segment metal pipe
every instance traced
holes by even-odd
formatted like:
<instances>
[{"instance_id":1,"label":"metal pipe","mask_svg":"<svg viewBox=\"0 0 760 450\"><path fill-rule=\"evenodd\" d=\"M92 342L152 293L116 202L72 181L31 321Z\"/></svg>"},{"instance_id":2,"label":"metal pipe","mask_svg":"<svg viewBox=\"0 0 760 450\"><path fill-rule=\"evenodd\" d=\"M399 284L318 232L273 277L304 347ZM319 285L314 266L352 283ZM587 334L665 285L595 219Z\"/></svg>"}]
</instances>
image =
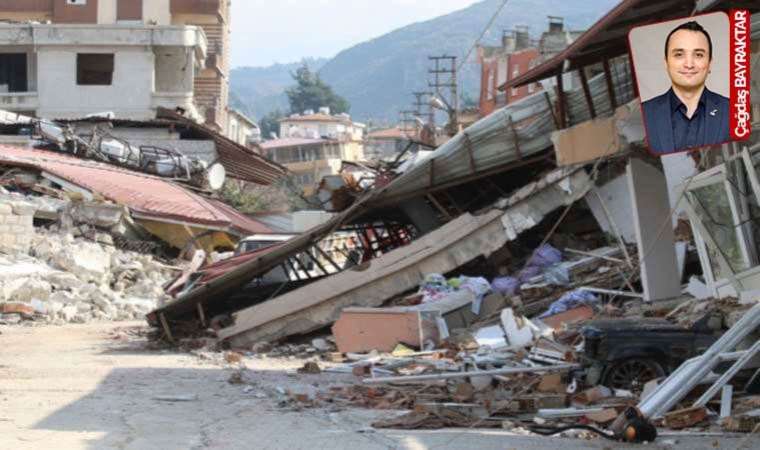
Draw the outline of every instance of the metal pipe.
<instances>
[{"instance_id":1,"label":"metal pipe","mask_svg":"<svg viewBox=\"0 0 760 450\"><path fill-rule=\"evenodd\" d=\"M760 302L749 310L702 355L685 362L646 398L638 404L638 408L644 417L652 418L667 412L690 392L705 376L709 374L717 363L727 351L735 347L745 338L760 326Z\"/></svg>"},{"instance_id":2,"label":"metal pipe","mask_svg":"<svg viewBox=\"0 0 760 450\"><path fill-rule=\"evenodd\" d=\"M536 373L568 370L573 369L580 368L580 364L559 364L561 365L546 366L524 367L496 369L479 371L461 372L444 373L421 375L372 378L366 378L361 381L366 384L374 384L400 382L443 380L447 379L464 378L474 376L501 375L531 372Z\"/></svg>"},{"instance_id":3,"label":"metal pipe","mask_svg":"<svg viewBox=\"0 0 760 450\"><path fill-rule=\"evenodd\" d=\"M760 340L759 340L748 350L723 374L693 405L695 407L703 406L718 393L719 390L740 370L760 351Z\"/></svg>"}]
</instances>

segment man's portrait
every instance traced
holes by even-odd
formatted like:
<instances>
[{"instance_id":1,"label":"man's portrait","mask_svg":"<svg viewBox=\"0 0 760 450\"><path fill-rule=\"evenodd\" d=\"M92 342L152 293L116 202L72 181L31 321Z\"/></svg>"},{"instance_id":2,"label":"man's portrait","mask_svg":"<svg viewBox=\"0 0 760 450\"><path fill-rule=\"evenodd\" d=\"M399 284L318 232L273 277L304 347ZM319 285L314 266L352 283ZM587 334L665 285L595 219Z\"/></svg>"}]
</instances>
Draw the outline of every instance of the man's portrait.
<instances>
[{"instance_id":1,"label":"man's portrait","mask_svg":"<svg viewBox=\"0 0 760 450\"><path fill-rule=\"evenodd\" d=\"M730 102L728 96L729 87L728 48L729 24L727 16L722 12L636 28L630 32L630 42L641 100L648 143L651 151L656 154L666 154L730 141L729 126Z\"/></svg>"}]
</instances>

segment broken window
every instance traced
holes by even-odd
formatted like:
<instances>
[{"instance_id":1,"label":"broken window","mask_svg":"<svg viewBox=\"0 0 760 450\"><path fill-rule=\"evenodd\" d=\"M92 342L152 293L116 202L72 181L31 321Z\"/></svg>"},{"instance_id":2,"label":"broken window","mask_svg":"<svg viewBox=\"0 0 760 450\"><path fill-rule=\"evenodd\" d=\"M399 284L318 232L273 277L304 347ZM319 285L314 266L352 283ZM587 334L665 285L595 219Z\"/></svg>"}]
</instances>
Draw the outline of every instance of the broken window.
<instances>
[{"instance_id":1,"label":"broken window","mask_svg":"<svg viewBox=\"0 0 760 450\"><path fill-rule=\"evenodd\" d=\"M741 247L726 189L721 182L692 190L697 206L696 211L705 226L718 245L718 249L709 249L711 263L716 274L720 278L729 276L718 267L715 252L721 251L731 267L734 273L746 270L748 266L742 255Z\"/></svg>"},{"instance_id":2,"label":"broken window","mask_svg":"<svg viewBox=\"0 0 760 450\"><path fill-rule=\"evenodd\" d=\"M114 54L85 54L81 53L77 55L77 85L111 85L113 80L114 64Z\"/></svg>"},{"instance_id":3,"label":"broken window","mask_svg":"<svg viewBox=\"0 0 760 450\"><path fill-rule=\"evenodd\" d=\"M17 92L24 92L28 90L27 81L27 55L24 53L12 53L10 54L0 54L0 93Z\"/></svg>"},{"instance_id":4,"label":"broken window","mask_svg":"<svg viewBox=\"0 0 760 450\"><path fill-rule=\"evenodd\" d=\"M691 223L706 283L716 296L735 295L739 290L760 289L760 269L757 245L760 227L760 184L758 180L757 163L760 145L756 144L750 148L739 150L734 146L724 146L725 155L729 155L729 148L734 147L734 155L725 162L694 177L687 186L685 209Z\"/></svg>"}]
</instances>

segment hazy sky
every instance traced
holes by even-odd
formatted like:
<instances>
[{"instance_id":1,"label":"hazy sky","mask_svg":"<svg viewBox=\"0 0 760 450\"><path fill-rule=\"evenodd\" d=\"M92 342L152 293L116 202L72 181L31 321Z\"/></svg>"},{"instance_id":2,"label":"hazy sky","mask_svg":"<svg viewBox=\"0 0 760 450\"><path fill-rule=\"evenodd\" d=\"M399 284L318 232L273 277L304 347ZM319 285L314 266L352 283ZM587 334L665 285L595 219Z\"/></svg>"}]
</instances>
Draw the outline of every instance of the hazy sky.
<instances>
[{"instance_id":1,"label":"hazy sky","mask_svg":"<svg viewBox=\"0 0 760 450\"><path fill-rule=\"evenodd\" d=\"M464 8L478 0L232 0L232 67L247 66L266 66L275 63L285 63L297 61L304 57L332 57L340 51L358 43L377 37L395 29L416 22L423 21Z\"/></svg>"}]
</instances>

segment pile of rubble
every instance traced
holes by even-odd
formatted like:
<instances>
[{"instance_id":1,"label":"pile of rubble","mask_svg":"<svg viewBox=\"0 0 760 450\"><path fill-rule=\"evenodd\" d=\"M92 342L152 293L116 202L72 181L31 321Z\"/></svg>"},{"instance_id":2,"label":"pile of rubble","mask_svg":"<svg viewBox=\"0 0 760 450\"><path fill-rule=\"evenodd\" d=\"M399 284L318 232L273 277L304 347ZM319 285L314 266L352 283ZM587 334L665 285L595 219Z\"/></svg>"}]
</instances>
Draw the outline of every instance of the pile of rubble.
<instances>
[{"instance_id":1,"label":"pile of rubble","mask_svg":"<svg viewBox=\"0 0 760 450\"><path fill-rule=\"evenodd\" d=\"M140 319L165 299L164 286L178 269L159 262L154 256L116 249L110 234L85 225L68 228L54 224L46 227L32 227L35 206L7 193L0 200L0 212L5 212L0 229L4 245L0 250L0 322L16 323L26 319L40 320L56 324L71 322L82 323L94 320L125 320ZM24 239L13 236L17 229Z\"/></svg>"},{"instance_id":2,"label":"pile of rubble","mask_svg":"<svg viewBox=\"0 0 760 450\"><path fill-rule=\"evenodd\" d=\"M429 429L448 427L503 428L513 432L614 438L607 430L665 383L665 375L715 342L749 312L753 302L734 299L696 299L688 296L651 304L613 287L611 273L632 280L636 279L624 259L616 258L625 250L618 248L603 248L591 251L562 251L545 244L532 253L511 276L495 276L490 282L483 277L426 275L415 293L390 300L386 306L375 308L345 307L332 328L333 335L313 340L308 344L259 342L241 352L268 358L304 359L299 375L327 373L353 375L359 382L327 386L312 394L283 394L282 406L292 408L328 408L355 407L408 412L391 415L372 424L378 428ZM722 407L717 398L697 407L688 406L701 391L680 400L677 408L653 418L654 426L675 430L751 432L759 422L760 384L756 377L735 383L734 410L722 411L719 418L712 411ZM651 350L663 352L666 358L655 357ZM640 429L640 439L647 440L645 432Z\"/></svg>"}]
</instances>

